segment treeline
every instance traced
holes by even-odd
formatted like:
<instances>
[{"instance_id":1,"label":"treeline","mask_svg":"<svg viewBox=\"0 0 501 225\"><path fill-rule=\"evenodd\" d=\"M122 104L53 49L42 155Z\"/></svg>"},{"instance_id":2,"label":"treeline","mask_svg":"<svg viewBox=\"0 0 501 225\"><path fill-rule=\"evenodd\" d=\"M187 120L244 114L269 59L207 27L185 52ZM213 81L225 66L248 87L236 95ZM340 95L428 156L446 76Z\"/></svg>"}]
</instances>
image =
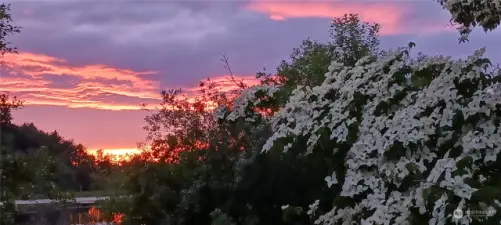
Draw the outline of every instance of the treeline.
<instances>
[{"instance_id":1,"label":"treeline","mask_svg":"<svg viewBox=\"0 0 501 225\"><path fill-rule=\"evenodd\" d=\"M22 154L31 155L35 154L43 148L47 150L47 155L51 157L55 162L53 170L57 172L53 180L58 187L62 190L69 191L89 191L95 188L91 176L95 167L94 158L86 153L83 145L73 143L73 141L66 140L55 131L50 133L39 130L33 123L29 123L21 125L7 124L2 124L2 144L5 154Z\"/></svg>"},{"instance_id":2,"label":"treeline","mask_svg":"<svg viewBox=\"0 0 501 225\"><path fill-rule=\"evenodd\" d=\"M111 164L106 157L97 157L88 153L83 145L74 143L74 141L66 139L60 135L57 131L50 132L46 132L37 128L33 123L27 123L20 125L13 124L11 111L22 108L22 101L16 99L5 94L0 94L0 98L1 136L2 156L7 158L11 156L39 156L44 155L54 163L50 164L50 170L54 173L51 180L58 189L62 191L89 191L102 189L97 180L103 168L108 168ZM36 170L36 166L32 165L27 165L26 169Z\"/></svg>"},{"instance_id":3,"label":"treeline","mask_svg":"<svg viewBox=\"0 0 501 225\"><path fill-rule=\"evenodd\" d=\"M96 157L88 154L84 146L65 139L55 131L50 133L40 130L32 123L17 125L12 123L12 111L22 108L22 101L4 94L0 94L0 173L1 209L0 220L1 224L13 224L17 210L14 204L15 200L47 198L58 200L71 199L77 192L100 191L106 190L106 180L112 164L105 159Z\"/></svg>"}]
</instances>

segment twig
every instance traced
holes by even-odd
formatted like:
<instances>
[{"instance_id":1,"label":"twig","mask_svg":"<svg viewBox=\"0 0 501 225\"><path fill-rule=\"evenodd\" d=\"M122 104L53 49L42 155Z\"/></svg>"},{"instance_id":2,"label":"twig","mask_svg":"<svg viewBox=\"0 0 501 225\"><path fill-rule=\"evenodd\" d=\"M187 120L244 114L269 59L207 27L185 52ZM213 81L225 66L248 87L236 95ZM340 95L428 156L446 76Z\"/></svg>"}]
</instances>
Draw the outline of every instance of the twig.
<instances>
[{"instance_id":1,"label":"twig","mask_svg":"<svg viewBox=\"0 0 501 225\"><path fill-rule=\"evenodd\" d=\"M229 80L236 84L239 88L244 89L246 89L247 88L244 82L243 83L243 78L239 83L236 81L230 66L229 64L228 57L227 59L226 55L223 55L221 59L221 61L225 64L224 67L225 68L227 69L230 75L231 80L230 78Z\"/></svg>"}]
</instances>

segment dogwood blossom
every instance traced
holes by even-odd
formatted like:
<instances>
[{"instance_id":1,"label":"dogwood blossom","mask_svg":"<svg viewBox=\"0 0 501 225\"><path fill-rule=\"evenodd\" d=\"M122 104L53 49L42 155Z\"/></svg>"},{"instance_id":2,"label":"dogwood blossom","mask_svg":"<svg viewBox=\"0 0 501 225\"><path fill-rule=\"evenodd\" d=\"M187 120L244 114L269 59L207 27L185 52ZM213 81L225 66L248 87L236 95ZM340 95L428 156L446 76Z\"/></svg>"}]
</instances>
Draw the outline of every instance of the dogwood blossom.
<instances>
[{"instance_id":1,"label":"dogwood blossom","mask_svg":"<svg viewBox=\"0 0 501 225\"><path fill-rule=\"evenodd\" d=\"M493 179L482 175L481 182L474 181L478 174L495 163L501 150L501 86L498 82L497 71L488 72L489 63L483 56L485 49L478 50L465 60L454 60L443 56L427 57L418 61L409 58L408 48L401 48L390 52L384 57L374 62L366 58L362 59L353 67L348 67L336 62L332 63L322 85L314 87L299 87L292 93L287 104L270 121L274 133L263 147L264 152L269 151L279 139L289 147L300 144L297 137L307 138L305 153L320 150L346 153L345 163L346 171L343 182L335 180L335 174L325 178L329 186L340 185L341 189L339 196L353 199L355 204L349 206L337 205L329 212L316 218L316 224L409 224L415 209L423 216L428 216L430 225L451 222L468 224L477 218L466 216L460 219L454 219L448 206L464 207L487 203L472 201L472 197ZM244 110L246 103L229 114L228 119L234 120L240 116L247 116ZM339 147L325 150L320 143L323 136L328 136L331 144ZM434 203L430 209L428 202L431 198ZM488 206L499 210L499 205Z\"/></svg>"}]
</instances>

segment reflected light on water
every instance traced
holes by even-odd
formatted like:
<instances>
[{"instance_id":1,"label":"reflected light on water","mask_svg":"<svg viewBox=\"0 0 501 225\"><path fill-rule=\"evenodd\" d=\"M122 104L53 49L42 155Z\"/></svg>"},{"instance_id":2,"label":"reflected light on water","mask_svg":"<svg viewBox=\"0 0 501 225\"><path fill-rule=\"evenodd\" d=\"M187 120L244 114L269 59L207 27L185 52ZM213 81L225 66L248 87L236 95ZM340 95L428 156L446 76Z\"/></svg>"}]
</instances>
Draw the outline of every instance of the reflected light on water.
<instances>
[{"instance_id":1,"label":"reflected light on water","mask_svg":"<svg viewBox=\"0 0 501 225\"><path fill-rule=\"evenodd\" d=\"M104 217L98 207L92 206L88 211L87 213L81 213L74 215L70 215L70 224L74 225L95 224L106 224L121 225L123 221L123 217L124 215L120 213L117 213L112 216L111 220Z\"/></svg>"}]
</instances>

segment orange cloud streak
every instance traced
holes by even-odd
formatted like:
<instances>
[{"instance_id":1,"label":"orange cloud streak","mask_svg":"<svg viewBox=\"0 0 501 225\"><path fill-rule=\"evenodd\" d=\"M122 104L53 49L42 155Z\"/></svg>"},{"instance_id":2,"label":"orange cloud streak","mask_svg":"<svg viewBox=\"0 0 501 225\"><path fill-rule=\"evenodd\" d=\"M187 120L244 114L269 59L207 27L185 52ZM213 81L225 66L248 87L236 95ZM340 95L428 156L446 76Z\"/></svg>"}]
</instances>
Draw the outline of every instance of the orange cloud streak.
<instances>
[{"instance_id":1,"label":"orange cloud streak","mask_svg":"<svg viewBox=\"0 0 501 225\"><path fill-rule=\"evenodd\" d=\"M107 80L113 80L133 82L133 85L144 88L150 88L156 84L152 82L141 78L140 75L146 75L157 74L153 71L137 72L125 69L121 69L113 68L103 65L70 66L66 60L39 54L23 52L19 54L9 54L5 55L4 59L6 62L8 67L18 69L24 74L30 75L34 78L39 78L43 75L48 74L62 76L72 76L79 77L90 80L100 78Z\"/></svg>"},{"instance_id":2,"label":"orange cloud streak","mask_svg":"<svg viewBox=\"0 0 501 225\"><path fill-rule=\"evenodd\" d=\"M93 97L98 97L113 94L119 96L138 98L152 101L160 99L159 94L159 87L155 82L145 79L144 75L156 74L152 71L138 72L126 69L115 68L100 64L92 65L78 66L72 65L66 60L41 54L22 52L18 54L7 54L1 59L4 63L0 71L2 74L1 78L0 91L12 93L24 100L26 105L46 105L65 106L69 108L92 108L110 110L135 110L140 109L140 104L124 103L119 103L107 100L106 97L98 99L90 99ZM44 75L79 78L78 83L67 83L73 87L59 88L51 87L52 81L44 78ZM117 81L121 82L126 84L112 84Z\"/></svg>"},{"instance_id":3,"label":"orange cloud streak","mask_svg":"<svg viewBox=\"0 0 501 225\"><path fill-rule=\"evenodd\" d=\"M429 33L442 31L448 29L444 26L430 25L420 26L418 30L412 29L408 29L404 23L406 19L404 16L412 10L404 4L398 5L394 3L380 2L375 3L373 2L339 1L279 1L253 0L247 5L247 9L266 14L273 20L285 20L291 18L331 18L340 17L345 14L354 13L359 15L363 21L377 23L381 25L381 35L387 35L400 34L414 32L424 32Z\"/></svg>"},{"instance_id":4,"label":"orange cloud streak","mask_svg":"<svg viewBox=\"0 0 501 225\"><path fill-rule=\"evenodd\" d=\"M152 109L161 102L160 85L156 82L146 79L145 75L157 74L153 71L138 72L127 69L115 68L101 64L80 66L71 65L67 60L36 53L22 52L18 54L7 54L1 59L5 62L0 71L1 75L0 91L11 93L24 100L26 105L45 105L62 106L70 108L90 108L106 110L138 110L142 108L139 103L118 102L110 98L109 95L132 98L142 103L148 103L147 107ZM44 75L78 78L78 82L68 83L68 88L51 87L53 81L46 79ZM215 88L220 91L228 91L236 88L236 84L229 80L229 76L210 78L219 85ZM237 81L241 80L248 85L254 85L260 83L254 76L234 76ZM189 99L199 95L198 86L183 89L187 98ZM117 81L121 84L113 83Z\"/></svg>"}]
</instances>

